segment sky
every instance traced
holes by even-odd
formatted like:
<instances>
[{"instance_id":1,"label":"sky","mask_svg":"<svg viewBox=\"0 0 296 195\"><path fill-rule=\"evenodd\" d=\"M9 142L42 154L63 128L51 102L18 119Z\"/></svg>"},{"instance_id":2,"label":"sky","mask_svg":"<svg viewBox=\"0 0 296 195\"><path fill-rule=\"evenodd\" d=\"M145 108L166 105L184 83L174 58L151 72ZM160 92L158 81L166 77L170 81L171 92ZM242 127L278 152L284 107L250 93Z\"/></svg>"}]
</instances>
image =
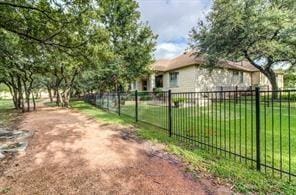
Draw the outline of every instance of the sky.
<instances>
[{"instance_id":1,"label":"sky","mask_svg":"<svg viewBox=\"0 0 296 195\"><path fill-rule=\"evenodd\" d=\"M138 0L140 8L141 16L141 20L148 23L151 27L154 33L158 35L157 44L155 54L155 59L169 59L179 55L183 53L188 46L188 35L190 31L197 23L199 19L203 19L208 12L211 6L211 0Z\"/></svg>"}]
</instances>

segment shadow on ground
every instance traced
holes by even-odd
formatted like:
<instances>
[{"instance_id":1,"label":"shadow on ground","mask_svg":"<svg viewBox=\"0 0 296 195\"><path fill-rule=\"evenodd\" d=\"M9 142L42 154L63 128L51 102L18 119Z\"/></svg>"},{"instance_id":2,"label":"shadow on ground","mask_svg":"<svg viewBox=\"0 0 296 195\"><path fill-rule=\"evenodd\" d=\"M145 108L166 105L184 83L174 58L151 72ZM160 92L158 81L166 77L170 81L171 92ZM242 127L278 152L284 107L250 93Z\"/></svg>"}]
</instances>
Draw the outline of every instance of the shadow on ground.
<instances>
[{"instance_id":1,"label":"shadow on ground","mask_svg":"<svg viewBox=\"0 0 296 195\"><path fill-rule=\"evenodd\" d=\"M139 139L134 135L132 126L113 125L105 122L98 122L91 118L68 109L62 109L54 107L41 108L38 112L26 113L20 126L22 129L29 129L35 133L31 140L26 153L19 155L13 163L7 166L6 170L0 178L0 191L11 194L48 194L52 193L67 194L115 193L126 194L134 193L139 194L149 193L150 194L214 194L222 192L230 193L230 191L220 186L214 186L211 182L204 179L200 179L196 181L184 174L182 164L176 161L169 160L158 155L153 155L155 151L160 152L159 148Z\"/></svg>"}]
</instances>

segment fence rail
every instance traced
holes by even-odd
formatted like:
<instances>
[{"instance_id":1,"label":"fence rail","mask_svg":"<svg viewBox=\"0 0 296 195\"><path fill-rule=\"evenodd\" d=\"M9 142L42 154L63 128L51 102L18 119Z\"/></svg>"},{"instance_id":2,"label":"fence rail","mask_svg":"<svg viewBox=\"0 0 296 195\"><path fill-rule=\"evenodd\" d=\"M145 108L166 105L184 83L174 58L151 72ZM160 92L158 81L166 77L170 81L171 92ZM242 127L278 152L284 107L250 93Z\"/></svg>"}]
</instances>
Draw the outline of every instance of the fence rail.
<instances>
[{"instance_id":1,"label":"fence rail","mask_svg":"<svg viewBox=\"0 0 296 195\"><path fill-rule=\"evenodd\" d=\"M92 94L85 95L85 101L103 109L135 118L136 121L140 121L151 124L167 131L169 135L181 141L214 153L243 162L249 166L258 170L276 176L284 177L290 180L296 178L296 90L282 90L274 91L256 88L247 90L238 90L202 92L194 92L172 93L171 91L157 92L139 92Z\"/></svg>"}]
</instances>

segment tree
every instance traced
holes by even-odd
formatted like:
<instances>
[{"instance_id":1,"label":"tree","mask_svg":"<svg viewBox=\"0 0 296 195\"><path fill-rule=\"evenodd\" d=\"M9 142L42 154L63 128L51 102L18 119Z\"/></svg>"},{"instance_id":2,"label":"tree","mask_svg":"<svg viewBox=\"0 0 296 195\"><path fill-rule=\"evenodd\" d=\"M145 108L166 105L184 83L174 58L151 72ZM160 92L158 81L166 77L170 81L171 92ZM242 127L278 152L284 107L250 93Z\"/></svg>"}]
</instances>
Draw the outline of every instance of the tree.
<instances>
[{"instance_id":1,"label":"tree","mask_svg":"<svg viewBox=\"0 0 296 195\"><path fill-rule=\"evenodd\" d=\"M61 0L57 1L39 0L34 1L24 0L5 0L0 2L0 28L15 35L16 36L29 42L56 47L60 47L69 49L78 47L83 45L85 43L80 41L80 35L73 32L71 35L72 39L67 32L70 27L80 22L84 14L92 5L89 0L75 1Z\"/></svg>"},{"instance_id":2,"label":"tree","mask_svg":"<svg viewBox=\"0 0 296 195\"><path fill-rule=\"evenodd\" d=\"M138 11L138 5L135 0L130 1L122 0L117 1L105 0L80 0L76 1L62 0L57 1L45 0L14 0L8 1L2 0L0 5L0 82L8 87L12 95L15 108L29 111L33 102L35 110L35 95L40 91L42 87L48 91L51 101L55 98L58 105L68 107L71 95L96 90L113 90L138 76L148 71L147 66L152 59L152 54L155 44L155 37L147 24L139 23L140 15Z\"/></svg>"},{"instance_id":3,"label":"tree","mask_svg":"<svg viewBox=\"0 0 296 195\"><path fill-rule=\"evenodd\" d=\"M0 83L6 84L9 88L12 94L16 108L29 111L30 109L30 99L32 99L35 108L33 91L41 86L36 83L36 78L40 81L46 81L39 78L41 76L49 78L44 84L48 82L55 85L48 85L45 87L51 87L57 91L57 102L64 106L68 106L72 87L77 75L91 67L96 67L99 61L104 60L104 56L108 39L106 31L100 26L99 9L96 4L87 0L77 1L70 1L64 0L56 1L40 0L34 1L23 0L19 1L0 1L1 18L0 25L0 39L1 43L0 52ZM25 103L27 105L25 110Z\"/></svg>"},{"instance_id":4,"label":"tree","mask_svg":"<svg viewBox=\"0 0 296 195\"><path fill-rule=\"evenodd\" d=\"M122 85L131 81L142 75L148 74L149 70L148 66L153 59L153 53L155 46L155 41L156 37L148 25L140 22L140 12L138 11L139 5L135 0L100 0L98 3L101 10L101 16L103 25L109 33L109 44L112 54L107 62L101 68L102 74L100 74L100 79L106 82L111 82L110 85L115 85L115 89Z\"/></svg>"},{"instance_id":5,"label":"tree","mask_svg":"<svg viewBox=\"0 0 296 195\"><path fill-rule=\"evenodd\" d=\"M197 27L193 28L190 34L191 40L191 47L196 50L207 54L209 58L215 62L218 58L224 58L232 60L240 60L247 59L253 66L257 68L267 77L271 84L274 91L278 89L275 73L273 69L277 65L290 63L294 67L296 63L296 5L294 0L251 0L247 1L239 0L215 0L212 9L207 17L205 22L200 21Z\"/></svg>"}]
</instances>

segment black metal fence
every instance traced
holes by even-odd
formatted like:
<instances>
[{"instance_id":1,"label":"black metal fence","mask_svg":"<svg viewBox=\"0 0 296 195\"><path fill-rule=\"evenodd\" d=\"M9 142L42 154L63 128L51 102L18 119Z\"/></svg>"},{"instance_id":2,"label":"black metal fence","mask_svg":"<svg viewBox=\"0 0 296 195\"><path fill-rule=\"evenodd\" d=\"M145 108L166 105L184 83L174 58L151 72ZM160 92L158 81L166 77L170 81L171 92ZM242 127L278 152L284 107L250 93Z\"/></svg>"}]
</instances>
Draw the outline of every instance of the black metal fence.
<instances>
[{"instance_id":1,"label":"black metal fence","mask_svg":"<svg viewBox=\"0 0 296 195\"><path fill-rule=\"evenodd\" d=\"M154 125L167 131L169 135L181 141L214 153L243 162L249 166L276 176L285 177L289 179L296 178L296 90L282 90L276 91L257 89L227 91L193 92L172 93L171 91L161 92L141 92L89 94L84 97L86 101L98 107L123 115L134 117L136 121L140 121Z\"/></svg>"}]
</instances>

